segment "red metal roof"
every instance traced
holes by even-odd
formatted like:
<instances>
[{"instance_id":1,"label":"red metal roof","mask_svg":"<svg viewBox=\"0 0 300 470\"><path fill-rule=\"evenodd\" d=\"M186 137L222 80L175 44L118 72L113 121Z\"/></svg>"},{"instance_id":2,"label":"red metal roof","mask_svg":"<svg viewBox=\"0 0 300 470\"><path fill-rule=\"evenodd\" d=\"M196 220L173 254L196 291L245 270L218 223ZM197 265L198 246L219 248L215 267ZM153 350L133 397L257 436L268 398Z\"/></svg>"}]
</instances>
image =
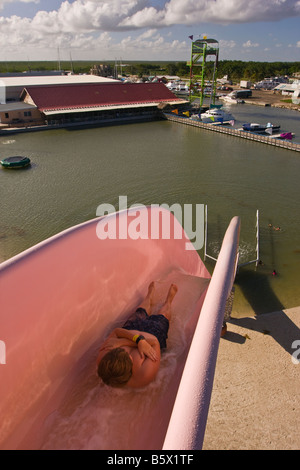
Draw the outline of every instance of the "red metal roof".
<instances>
[{"instance_id":1,"label":"red metal roof","mask_svg":"<svg viewBox=\"0 0 300 470\"><path fill-rule=\"evenodd\" d=\"M163 83L106 83L104 84L90 84L70 85L48 86L38 86L26 87L26 90L37 107L40 111L69 109L117 105L152 103L179 101L178 99Z\"/></svg>"}]
</instances>

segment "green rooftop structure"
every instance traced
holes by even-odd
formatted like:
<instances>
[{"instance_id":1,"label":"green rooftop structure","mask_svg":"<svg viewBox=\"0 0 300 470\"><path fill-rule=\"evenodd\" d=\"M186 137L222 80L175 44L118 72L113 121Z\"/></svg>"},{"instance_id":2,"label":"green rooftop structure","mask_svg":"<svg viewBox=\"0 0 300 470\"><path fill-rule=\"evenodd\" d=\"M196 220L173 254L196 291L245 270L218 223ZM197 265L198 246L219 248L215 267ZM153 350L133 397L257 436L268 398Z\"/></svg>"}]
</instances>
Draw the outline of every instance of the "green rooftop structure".
<instances>
[{"instance_id":1,"label":"green rooftop structure","mask_svg":"<svg viewBox=\"0 0 300 470\"><path fill-rule=\"evenodd\" d=\"M204 37L203 39L198 39L192 42L191 55L191 60L187 64L190 68L190 81L189 90L190 88L189 98L191 102L198 98L200 102L200 107L202 107L205 96L209 98L209 104L210 108L215 103L217 72L219 49L219 44L217 40ZM212 67L207 64L208 59L212 63Z\"/></svg>"}]
</instances>

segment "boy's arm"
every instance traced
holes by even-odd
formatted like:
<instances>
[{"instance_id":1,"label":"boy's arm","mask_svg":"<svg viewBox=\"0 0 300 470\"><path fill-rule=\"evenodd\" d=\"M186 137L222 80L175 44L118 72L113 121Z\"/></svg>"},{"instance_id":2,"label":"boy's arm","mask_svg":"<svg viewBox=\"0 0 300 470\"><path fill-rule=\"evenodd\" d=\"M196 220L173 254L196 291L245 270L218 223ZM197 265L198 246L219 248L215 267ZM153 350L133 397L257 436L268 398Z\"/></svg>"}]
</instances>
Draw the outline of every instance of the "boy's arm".
<instances>
[{"instance_id":1,"label":"boy's arm","mask_svg":"<svg viewBox=\"0 0 300 470\"><path fill-rule=\"evenodd\" d=\"M152 346L157 343L157 341L156 337L149 333L143 332L136 330L129 330L122 328L116 328L113 332L114 335L119 338L125 338L132 341L134 346L134 344L136 344L133 338L136 335L140 335L144 336L145 340Z\"/></svg>"},{"instance_id":2,"label":"boy's arm","mask_svg":"<svg viewBox=\"0 0 300 470\"><path fill-rule=\"evenodd\" d=\"M133 374L129 382L129 387L134 388L140 388L145 386L152 382L155 378L158 372L160 365L160 361L161 355L159 343L157 340L157 344L152 347L155 351L157 359L154 362L150 357L145 357L141 365L133 370Z\"/></svg>"},{"instance_id":3,"label":"boy's arm","mask_svg":"<svg viewBox=\"0 0 300 470\"><path fill-rule=\"evenodd\" d=\"M158 339L151 334L145 332L141 332L136 330L127 330L122 328L118 328L114 330L114 332L118 338L123 338L132 342L131 346L137 346L138 349L141 356L142 357L146 356L152 360L152 361L156 361L158 359L157 348L157 344L159 347ZM137 344L133 338L141 335L145 338L141 340Z\"/></svg>"}]
</instances>

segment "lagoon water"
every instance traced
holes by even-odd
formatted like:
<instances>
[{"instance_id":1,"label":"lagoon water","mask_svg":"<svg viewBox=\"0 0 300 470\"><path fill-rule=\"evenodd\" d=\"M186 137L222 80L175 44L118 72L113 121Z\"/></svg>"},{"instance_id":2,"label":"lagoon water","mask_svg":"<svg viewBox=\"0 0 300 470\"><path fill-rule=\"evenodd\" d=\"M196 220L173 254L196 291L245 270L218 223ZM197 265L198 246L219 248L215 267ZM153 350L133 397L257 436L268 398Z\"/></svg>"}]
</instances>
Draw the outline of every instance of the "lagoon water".
<instances>
[{"instance_id":1,"label":"lagoon water","mask_svg":"<svg viewBox=\"0 0 300 470\"><path fill-rule=\"evenodd\" d=\"M263 313L300 305L300 222L299 218L300 192L300 153L165 121L155 122L76 130L58 130L12 135L8 137L0 136L0 158L15 155L26 155L33 161L30 168L19 171L0 170L1 217L0 222L0 261L4 261L37 243L67 228L95 217L97 208L102 202L111 204L118 208L119 195L127 195L129 206L135 203L148 204L203 204L208 205L208 253L216 256L229 221L236 215L241 216L241 263L255 258L255 216L258 208L260 216L260 258L262 262L257 268L253 265L241 268L237 274L233 315L240 316ZM295 142L300 142L300 113L295 111L246 105L235 105L230 108L236 120L235 128L245 122L280 123L282 131L295 132ZM214 262L207 260L208 270L213 271ZM274 230L269 224L280 227L280 231ZM275 268L279 276L271 276ZM203 256L202 248L198 253Z\"/></svg>"}]
</instances>

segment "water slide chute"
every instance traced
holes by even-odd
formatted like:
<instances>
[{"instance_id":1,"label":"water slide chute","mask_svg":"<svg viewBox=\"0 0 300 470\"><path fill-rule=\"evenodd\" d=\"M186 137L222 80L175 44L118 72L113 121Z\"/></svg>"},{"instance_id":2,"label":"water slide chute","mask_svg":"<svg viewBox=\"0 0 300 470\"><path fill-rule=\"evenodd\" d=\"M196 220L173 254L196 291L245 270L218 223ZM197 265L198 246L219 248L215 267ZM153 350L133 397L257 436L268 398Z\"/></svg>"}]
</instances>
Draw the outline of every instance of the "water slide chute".
<instances>
[{"instance_id":1,"label":"water slide chute","mask_svg":"<svg viewBox=\"0 0 300 470\"><path fill-rule=\"evenodd\" d=\"M208 408L216 356L226 299L233 283L238 242L239 218L234 218L228 228L212 279L204 264L175 217L167 211L151 207L141 209L141 214L148 219L149 236L98 239L109 220L119 228L129 227L137 211L124 211L75 226L31 248L0 265L1 298L0 303L0 338L6 346L6 362L0 366L0 449L160 449L175 445L170 429L171 423L183 419L178 412L182 405L176 394L186 394L186 400L191 400L183 386L185 364L190 364L190 344L199 359L203 372L201 380L208 374L210 386L198 400ZM179 289L174 302L167 351L163 354L160 371L154 383L141 390L115 390L102 384L96 374L96 361L99 345L112 328L120 326L145 295L152 279L157 281L156 303L162 303L171 282L175 282ZM170 237L151 237L150 228L157 211L164 214L168 212L172 228ZM183 441L192 448L201 448L201 440L194 430L188 431L189 419L183 425L189 434L197 435L193 441ZM199 338L212 353L205 365L200 359ZM194 420L204 416L198 405ZM202 325L200 312L207 298ZM200 384L192 384L192 394ZM208 300L214 298L214 305ZM212 309L213 315L206 313Z\"/></svg>"}]
</instances>

